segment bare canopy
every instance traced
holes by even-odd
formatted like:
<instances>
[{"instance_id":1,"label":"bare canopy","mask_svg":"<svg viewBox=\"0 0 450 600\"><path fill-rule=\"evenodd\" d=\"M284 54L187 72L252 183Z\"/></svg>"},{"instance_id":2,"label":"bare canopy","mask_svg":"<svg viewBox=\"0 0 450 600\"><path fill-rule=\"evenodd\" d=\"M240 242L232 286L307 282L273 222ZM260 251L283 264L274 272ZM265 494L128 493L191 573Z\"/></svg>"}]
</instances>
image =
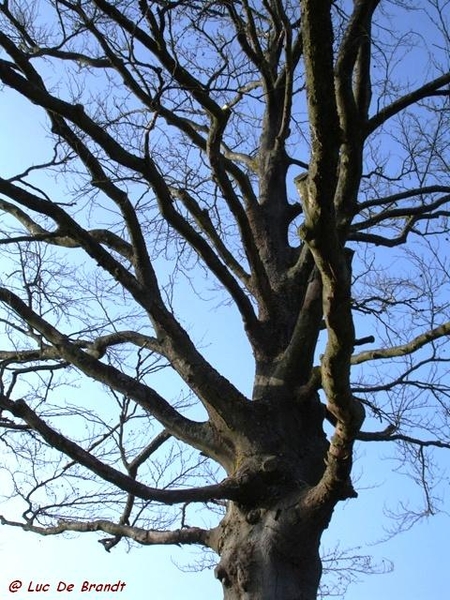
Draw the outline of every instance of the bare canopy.
<instances>
[{"instance_id":1,"label":"bare canopy","mask_svg":"<svg viewBox=\"0 0 450 600\"><path fill-rule=\"evenodd\" d=\"M67 532L99 532L108 551L124 538L142 544L201 544L220 555L215 572L227 600L315 600L322 573L319 545L337 502L358 496L351 478L354 444L391 443L424 492L424 504L417 513L403 515L403 526L438 509L432 490L433 450L449 449L450 388L443 377L448 369L445 346L450 330L448 235L450 191L448 130L450 126L450 16L443 0L416 3L385 0L224 0L210 1L4 0L0 6L0 73L6 109L26 106L36 128L29 140L16 110L14 125L22 155L17 165L4 163L0 175L1 253L0 433L12 495L21 500L22 516L4 514L2 522L44 535ZM219 358L210 352L204 304L217 307L217 336L239 317L239 338L225 345ZM243 370L252 361L252 373L226 373L225 354L242 355ZM213 509L210 528L196 524L198 502ZM251 390L241 383L255 377Z\"/></svg>"}]
</instances>

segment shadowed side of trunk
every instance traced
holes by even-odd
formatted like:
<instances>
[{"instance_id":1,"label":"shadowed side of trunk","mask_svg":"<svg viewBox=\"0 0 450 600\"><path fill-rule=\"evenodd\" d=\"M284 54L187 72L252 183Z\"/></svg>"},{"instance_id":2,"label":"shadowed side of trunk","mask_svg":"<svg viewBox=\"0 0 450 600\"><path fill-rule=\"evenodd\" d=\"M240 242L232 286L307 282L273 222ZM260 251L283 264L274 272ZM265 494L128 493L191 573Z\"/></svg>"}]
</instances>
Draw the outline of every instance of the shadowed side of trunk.
<instances>
[{"instance_id":1,"label":"shadowed side of trunk","mask_svg":"<svg viewBox=\"0 0 450 600\"><path fill-rule=\"evenodd\" d=\"M285 496L269 508L263 508L247 510L234 504L230 506L221 528L222 532L220 543L221 560L216 569L216 576L222 583L224 594L224 600L316 600L322 570L319 554L319 548L321 533L327 524L325 520L317 520L312 518L299 502L299 492Z\"/></svg>"},{"instance_id":2,"label":"shadowed side of trunk","mask_svg":"<svg viewBox=\"0 0 450 600\"><path fill-rule=\"evenodd\" d=\"M316 494L310 503L310 492L322 477L326 467L325 460L329 445L322 427L323 411L318 396L314 395L299 405L278 405L276 411L260 404L257 410L258 416L247 425L251 451L244 454L239 458L237 471L247 478L246 495L238 501L229 503L227 513L216 531L216 544L220 559L215 575L222 583L225 600L315 600L322 571L319 550L321 534L328 524L334 504L326 501L322 504Z\"/></svg>"}]
</instances>

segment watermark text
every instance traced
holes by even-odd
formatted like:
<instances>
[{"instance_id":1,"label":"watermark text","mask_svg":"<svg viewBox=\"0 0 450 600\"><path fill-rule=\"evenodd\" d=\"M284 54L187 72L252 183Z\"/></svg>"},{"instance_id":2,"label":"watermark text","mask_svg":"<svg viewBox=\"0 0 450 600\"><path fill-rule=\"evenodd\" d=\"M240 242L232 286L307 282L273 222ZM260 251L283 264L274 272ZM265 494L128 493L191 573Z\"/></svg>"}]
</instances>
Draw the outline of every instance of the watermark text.
<instances>
[{"instance_id":1,"label":"watermark text","mask_svg":"<svg viewBox=\"0 0 450 600\"><path fill-rule=\"evenodd\" d=\"M24 581L17 579L10 582L8 588L11 593L15 593L19 591L30 593L65 592L65 593L78 592L96 593L109 592L123 592L127 584L120 579L112 582L95 582L85 580L80 583L76 583L63 581L54 582L29 580L30 581Z\"/></svg>"}]
</instances>

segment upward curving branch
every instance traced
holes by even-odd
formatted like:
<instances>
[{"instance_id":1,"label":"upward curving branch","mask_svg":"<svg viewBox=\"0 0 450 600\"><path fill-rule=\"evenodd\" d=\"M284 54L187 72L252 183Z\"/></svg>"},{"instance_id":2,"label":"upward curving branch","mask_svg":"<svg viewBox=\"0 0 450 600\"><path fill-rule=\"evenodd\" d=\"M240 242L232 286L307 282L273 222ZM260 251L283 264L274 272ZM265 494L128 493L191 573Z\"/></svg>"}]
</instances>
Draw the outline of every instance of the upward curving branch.
<instances>
[{"instance_id":1,"label":"upward curving branch","mask_svg":"<svg viewBox=\"0 0 450 600\"><path fill-rule=\"evenodd\" d=\"M351 360L353 365L361 364L368 361L393 358L407 355L415 352L434 341L446 336L450 335L450 321L437 327L427 331L414 338L409 342L404 344L362 352L353 356Z\"/></svg>"},{"instance_id":2,"label":"upward curving branch","mask_svg":"<svg viewBox=\"0 0 450 600\"><path fill-rule=\"evenodd\" d=\"M410 106L432 95L439 90L450 84L450 72L448 72L399 98L379 111L377 114L370 118L367 124L367 134L369 135L394 116L398 114ZM449 90L443 90L443 95L450 95Z\"/></svg>"},{"instance_id":3,"label":"upward curving branch","mask_svg":"<svg viewBox=\"0 0 450 600\"><path fill-rule=\"evenodd\" d=\"M87 468L102 479L131 494L136 497L146 500L153 500L170 504L194 501L203 502L213 499L229 499L236 498L240 487L231 480L225 480L219 484L198 488L174 490L162 490L149 487L137 481L133 478L104 463L77 444L50 427L33 411L29 407L23 400L12 401L1 395L0 400L0 406L25 422L31 429L39 433L50 446L57 449L79 464Z\"/></svg>"},{"instance_id":4,"label":"upward curving branch","mask_svg":"<svg viewBox=\"0 0 450 600\"><path fill-rule=\"evenodd\" d=\"M211 531L195 527L184 527L180 529L171 531L158 531L145 529L128 525L121 525L105 520L95 520L90 522L60 521L56 526L43 527L25 523L12 521L0 515L0 522L4 525L14 526L44 536L58 535L65 532L103 532L118 537L126 537L142 545L158 545L201 544L215 549L214 538ZM109 551L111 542L115 538L99 540Z\"/></svg>"},{"instance_id":5,"label":"upward curving branch","mask_svg":"<svg viewBox=\"0 0 450 600\"><path fill-rule=\"evenodd\" d=\"M123 536L142 544L196 543L210 546L222 556L216 573L229 597L262 597L275 581L289 591L276 596L314 598L320 576L319 541L338 500L357 496L351 478L354 442L392 441L401 449L419 447L420 481L431 511L425 449L448 448L449 388L444 380L447 358L439 353L450 332L447 243L450 189L448 178L448 57L436 47L436 57L413 91L396 78L396 35L387 26L380 1L281 0L201 2L49 0L47 7L54 26L47 28L16 12L13 3L0 3L0 80L6 90L43 110L51 143L50 156L17 167L17 175L0 174L0 212L3 217L0 327L4 341L0 353L0 438L8 449L33 448L30 480L11 474L11 480L27 507L23 521L2 517L3 522L45 535L98 531L110 536L100 541L110 550ZM188 525L191 501L229 507L218 526L210 530ZM74 400L65 387L74 377L106 386L108 401L92 404L80 395ZM145 528L162 504L178 504L179 529ZM32 464L42 450L64 460L42 476ZM92 498L69 483L77 477L108 484ZM57 489L55 495L58 510L41 503L40 491ZM118 501L112 517L102 499L116 487ZM83 437L65 427L68 414L72 423L86 422ZM203 311L204 296L221 304L220 311ZM377 338L380 348L360 352L354 349ZM394 14L407 10L405 3L390 3ZM234 327L236 317L245 339L245 348ZM329 437L324 431L324 418L335 428ZM218 329L209 326L209 317L218 317ZM167 379L159 376L162 367L170 369ZM148 432L156 419L158 434Z\"/></svg>"}]
</instances>

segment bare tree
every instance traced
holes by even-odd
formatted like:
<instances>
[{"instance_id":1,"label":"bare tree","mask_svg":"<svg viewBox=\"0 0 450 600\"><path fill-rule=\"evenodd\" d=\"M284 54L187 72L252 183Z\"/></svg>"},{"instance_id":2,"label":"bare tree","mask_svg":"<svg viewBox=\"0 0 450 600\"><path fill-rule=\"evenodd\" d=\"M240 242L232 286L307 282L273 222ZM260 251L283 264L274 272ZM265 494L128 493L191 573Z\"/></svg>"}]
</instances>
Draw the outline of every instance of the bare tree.
<instances>
[{"instance_id":1,"label":"bare tree","mask_svg":"<svg viewBox=\"0 0 450 600\"><path fill-rule=\"evenodd\" d=\"M351 479L354 443L397 443L402 463L424 491L424 507L400 515L400 528L437 509L432 452L450 448L448 362L444 344L450 331L448 241L450 88L448 7L446 1L314 0L141 0L134 2L99 0L3 0L0 6L0 76L7 99L26 101L46 131L29 163L0 177L2 267L1 440L7 452L12 495L22 500L21 517L2 516L2 521L46 536L66 532L101 532L107 550L125 538L141 544L199 544L216 551L220 558L215 572L227 599L316 599L322 570L318 544L338 502L358 496ZM227 304L227 315L238 315L254 362L254 386L249 394L218 370L202 336L202 316L191 328L192 305L205 301ZM196 526L197 506L212 507L211 528Z\"/></svg>"}]
</instances>

